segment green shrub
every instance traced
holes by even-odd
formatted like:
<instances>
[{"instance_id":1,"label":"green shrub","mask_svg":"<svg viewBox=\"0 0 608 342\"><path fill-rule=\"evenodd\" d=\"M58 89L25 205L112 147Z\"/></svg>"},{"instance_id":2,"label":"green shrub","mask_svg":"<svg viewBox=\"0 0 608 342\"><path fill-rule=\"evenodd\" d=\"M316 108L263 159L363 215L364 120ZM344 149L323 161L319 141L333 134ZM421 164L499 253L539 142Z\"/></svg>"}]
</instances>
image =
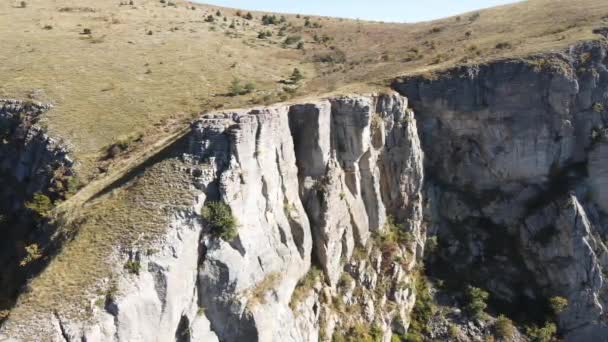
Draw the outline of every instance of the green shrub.
<instances>
[{"instance_id":1,"label":"green shrub","mask_svg":"<svg viewBox=\"0 0 608 342\"><path fill-rule=\"evenodd\" d=\"M496 337L506 341L510 341L512 339L515 332L515 328L512 321L504 315L499 315L494 325L494 330Z\"/></svg>"},{"instance_id":2,"label":"green shrub","mask_svg":"<svg viewBox=\"0 0 608 342\"><path fill-rule=\"evenodd\" d=\"M252 20L253 18L253 14L252 16L251 12L249 12L243 17L248 20Z\"/></svg>"},{"instance_id":3,"label":"green shrub","mask_svg":"<svg viewBox=\"0 0 608 342\"><path fill-rule=\"evenodd\" d=\"M340 329L335 329L333 334L332 337L332 342L346 342L346 340L344 336L341 331L338 330Z\"/></svg>"},{"instance_id":4,"label":"green shrub","mask_svg":"<svg viewBox=\"0 0 608 342\"><path fill-rule=\"evenodd\" d=\"M73 195L74 194L81 188L81 184L80 179L76 176L72 176L67 179L67 191L69 195Z\"/></svg>"},{"instance_id":5,"label":"green shrub","mask_svg":"<svg viewBox=\"0 0 608 342\"><path fill-rule=\"evenodd\" d=\"M26 8L27 6L27 5L26 1L21 1L19 5L20 8Z\"/></svg>"},{"instance_id":6,"label":"green shrub","mask_svg":"<svg viewBox=\"0 0 608 342\"><path fill-rule=\"evenodd\" d=\"M448 329L448 335L453 339L457 339L460 334L460 330L458 326L454 324L450 323Z\"/></svg>"},{"instance_id":7,"label":"green shrub","mask_svg":"<svg viewBox=\"0 0 608 342\"><path fill-rule=\"evenodd\" d=\"M465 307L468 313L473 317L477 319L482 319L484 316L484 311L487 306L486 302L489 297L488 292L476 287L468 286L466 293L466 300L467 302Z\"/></svg>"},{"instance_id":8,"label":"green shrub","mask_svg":"<svg viewBox=\"0 0 608 342\"><path fill-rule=\"evenodd\" d=\"M25 247L26 255L21 261L19 265L23 267L26 266L32 262L42 258L42 254L39 248L38 244L34 243Z\"/></svg>"},{"instance_id":9,"label":"green shrub","mask_svg":"<svg viewBox=\"0 0 608 342\"><path fill-rule=\"evenodd\" d=\"M410 327L406 336L406 340L409 342L420 342L424 341L423 334L428 333L428 323L435 313L436 311L436 307L433 300L426 277L422 274L416 272L415 277L416 300L415 305L412 311L411 318Z\"/></svg>"},{"instance_id":10,"label":"green shrub","mask_svg":"<svg viewBox=\"0 0 608 342\"><path fill-rule=\"evenodd\" d=\"M298 68L295 68L293 71L291 77L290 75L290 79L293 83L297 83L303 79L304 77L303 75Z\"/></svg>"},{"instance_id":11,"label":"green shrub","mask_svg":"<svg viewBox=\"0 0 608 342\"><path fill-rule=\"evenodd\" d=\"M402 342L402 340L401 336L400 336L396 334L392 334L391 338L391 342Z\"/></svg>"},{"instance_id":12,"label":"green shrub","mask_svg":"<svg viewBox=\"0 0 608 342\"><path fill-rule=\"evenodd\" d=\"M425 246L425 254L430 255L432 255L437 251L438 247L438 241L437 236L434 236L427 238Z\"/></svg>"},{"instance_id":13,"label":"green shrub","mask_svg":"<svg viewBox=\"0 0 608 342\"><path fill-rule=\"evenodd\" d=\"M548 321L543 327L538 328L540 327L534 326L526 328L526 333L530 338L530 342L548 342L552 341L557 331L557 328L555 324Z\"/></svg>"},{"instance_id":14,"label":"green shrub","mask_svg":"<svg viewBox=\"0 0 608 342\"><path fill-rule=\"evenodd\" d=\"M214 201L206 204L203 208L201 214L202 216L210 227L212 234L226 241L230 241L238 236L238 230L237 228L238 224L236 219L232 214L230 207L225 202Z\"/></svg>"},{"instance_id":15,"label":"green shrub","mask_svg":"<svg viewBox=\"0 0 608 342\"><path fill-rule=\"evenodd\" d=\"M229 90L229 94L232 96L245 95L250 93L254 91L256 87L254 83L250 82L249 82L244 85L243 85L239 79L235 78L231 83Z\"/></svg>"},{"instance_id":16,"label":"green shrub","mask_svg":"<svg viewBox=\"0 0 608 342\"><path fill-rule=\"evenodd\" d=\"M260 31L258 34L257 38L260 39L264 39L268 38L272 36L272 32L268 30L264 31Z\"/></svg>"},{"instance_id":17,"label":"green shrub","mask_svg":"<svg viewBox=\"0 0 608 342\"><path fill-rule=\"evenodd\" d=\"M597 102L593 104L593 111L599 113L603 112L605 108L603 104L601 103L597 103Z\"/></svg>"},{"instance_id":18,"label":"green shrub","mask_svg":"<svg viewBox=\"0 0 608 342\"><path fill-rule=\"evenodd\" d=\"M300 36L289 36L285 39L284 44L285 45L291 45L301 41L302 37Z\"/></svg>"},{"instance_id":19,"label":"green shrub","mask_svg":"<svg viewBox=\"0 0 608 342\"><path fill-rule=\"evenodd\" d=\"M406 338L405 338L407 342L424 342L425 340L423 336L418 332L409 332L406 334Z\"/></svg>"},{"instance_id":20,"label":"green shrub","mask_svg":"<svg viewBox=\"0 0 608 342\"><path fill-rule=\"evenodd\" d=\"M512 45L510 43L506 42L502 42L495 45L496 50L497 49L511 49L512 47Z\"/></svg>"},{"instance_id":21,"label":"green shrub","mask_svg":"<svg viewBox=\"0 0 608 342\"><path fill-rule=\"evenodd\" d=\"M568 301L566 298L558 296L553 296L555 297L550 298L549 302L551 309L555 315L558 315L565 310L568 305Z\"/></svg>"},{"instance_id":22,"label":"green shrub","mask_svg":"<svg viewBox=\"0 0 608 342\"><path fill-rule=\"evenodd\" d=\"M291 300L289 304L292 309L295 309L297 306L305 297L318 281L323 281L324 276L322 271L317 267L313 266L302 279L299 280L293 293Z\"/></svg>"},{"instance_id":23,"label":"green shrub","mask_svg":"<svg viewBox=\"0 0 608 342\"><path fill-rule=\"evenodd\" d=\"M279 23L279 19L275 16L277 15L263 15L262 20L262 24L265 25L274 25Z\"/></svg>"},{"instance_id":24,"label":"green shrub","mask_svg":"<svg viewBox=\"0 0 608 342\"><path fill-rule=\"evenodd\" d=\"M33 196L32 200L26 203L25 207L35 212L38 216L42 217L46 217L50 212L53 208L53 203L49 197L37 191Z\"/></svg>"},{"instance_id":25,"label":"green shrub","mask_svg":"<svg viewBox=\"0 0 608 342\"><path fill-rule=\"evenodd\" d=\"M135 260L129 260L125 263L124 268L124 269L128 271L129 273L139 275L140 269L141 269L141 265L139 261Z\"/></svg>"},{"instance_id":26,"label":"green shrub","mask_svg":"<svg viewBox=\"0 0 608 342\"><path fill-rule=\"evenodd\" d=\"M205 22L211 23L215 22L215 17L213 15L209 15L205 18Z\"/></svg>"},{"instance_id":27,"label":"green shrub","mask_svg":"<svg viewBox=\"0 0 608 342\"><path fill-rule=\"evenodd\" d=\"M359 323L353 326L348 332L345 337L345 341L352 342L381 342L383 335L382 329L376 324L375 324L370 328L363 324Z\"/></svg>"}]
</instances>

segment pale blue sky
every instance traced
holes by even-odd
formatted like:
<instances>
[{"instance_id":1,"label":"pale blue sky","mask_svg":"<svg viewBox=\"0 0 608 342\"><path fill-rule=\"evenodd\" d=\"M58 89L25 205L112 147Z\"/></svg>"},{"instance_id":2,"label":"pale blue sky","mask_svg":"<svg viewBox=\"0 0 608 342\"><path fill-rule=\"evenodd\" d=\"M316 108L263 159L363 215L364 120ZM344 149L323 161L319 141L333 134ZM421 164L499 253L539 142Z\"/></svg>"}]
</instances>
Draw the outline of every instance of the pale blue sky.
<instances>
[{"instance_id":1,"label":"pale blue sky","mask_svg":"<svg viewBox=\"0 0 608 342\"><path fill-rule=\"evenodd\" d=\"M317 15L397 22L415 22L436 19L484 8L516 2L516 0L254 0L193 0L197 2L208 3L222 6L254 10Z\"/></svg>"}]
</instances>

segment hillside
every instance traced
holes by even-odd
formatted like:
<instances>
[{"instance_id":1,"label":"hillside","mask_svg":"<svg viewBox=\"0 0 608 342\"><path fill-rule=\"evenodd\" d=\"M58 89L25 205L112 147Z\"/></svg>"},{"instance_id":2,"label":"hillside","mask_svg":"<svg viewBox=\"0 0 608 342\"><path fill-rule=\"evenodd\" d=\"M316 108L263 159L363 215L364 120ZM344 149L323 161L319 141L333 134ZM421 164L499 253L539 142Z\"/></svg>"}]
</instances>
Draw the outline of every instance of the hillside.
<instances>
[{"instance_id":1,"label":"hillside","mask_svg":"<svg viewBox=\"0 0 608 342\"><path fill-rule=\"evenodd\" d=\"M608 43L596 30L608 27L608 2L597 0L532 0L429 22L401 24L311 16L273 14L167 0L11 0L0 3L0 255L0 341L232 341L394 341L507 339L496 328L508 320L513 341L538 341L543 332L570 341L594 341L608 333L608 322L602 309L608 304L608 209L606 205L608 177ZM485 299L472 310L472 293ZM550 306L555 297L563 304L559 313Z\"/></svg>"}]
</instances>

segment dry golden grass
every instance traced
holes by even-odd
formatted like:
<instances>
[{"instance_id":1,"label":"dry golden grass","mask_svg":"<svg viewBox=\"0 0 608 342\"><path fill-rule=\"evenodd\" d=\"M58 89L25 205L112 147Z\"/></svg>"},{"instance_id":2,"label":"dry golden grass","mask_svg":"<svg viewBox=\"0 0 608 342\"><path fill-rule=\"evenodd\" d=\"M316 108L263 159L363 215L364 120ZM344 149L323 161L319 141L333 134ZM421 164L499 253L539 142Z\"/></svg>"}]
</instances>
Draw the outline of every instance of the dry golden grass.
<instances>
[{"instance_id":1,"label":"dry golden grass","mask_svg":"<svg viewBox=\"0 0 608 342\"><path fill-rule=\"evenodd\" d=\"M194 197L190 187L191 181L186 173L176 170L185 166L178 158L169 158L150 167L140 175L106 195L102 200L94 201L88 206L80 209L77 220L66 224L65 229L73 228L79 230L73 240L66 244L60 254L52 260L46 269L28 285L29 291L21 296L18 306L10 314L17 321L25 317L31 317L39 312L59 311L68 315L78 315L96 293L103 296L111 285L112 272L122 268L122 264L113 264L117 251L124 264L127 259L126 252L134 249L146 253L150 245L162 237L168 226L171 214L177 210L190 208Z\"/></svg>"},{"instance_id":2,"label":"dry golden grass","mask_svg":"<svg viewBox=\"0 0 608 342\"><path fill-rule=\"evenodd\" d=\"M592 28L608 24L608 2L601 0L534 0L430 22L411 24L392 24L320 17L310 17L311 24L320 24L320 28L305 27L305 17L286 16L289 27L283 37L278 36L279 26L261 26L261 13L254 12L255 20L248 21L236 16L236 10L220 8L222 15L212 24L203 20L219 8L177 1L177 7L165 6L157 0L136 0L134 6L119 6L119 1L79 0L28 0L26 8L18 8L19 1L9 0L0 3L0 36L3 42L0 54L0 97L32 97L54 103L56 107L46 115L46 123L53 133L70 143L80 164L79 170L86 179L93 174L101 149L123 136L139 131L155 137L167 119L188 119L194 113L220 107L237 107L289 98L279 81L287 78L295 67L301 68L307 79L295 95L302 96L332 92L367 91L384 86L387 80L406 73L422 72L466 62L476 62L508 56L519 56L565 46L578 40L594 38ZM233 97L224 96L233 77L256 82L258 90L253 95ZM305 50L281 47L285 36L302 35ZM343 54L345 63L323 63L318 61L320 56ZM265 40L256 39L259 30L271 30L274 36ZM239 25L234 29L228 28L233 19ZM92 34L82 34L87 28Z\"/></svg>"}]
</instances>

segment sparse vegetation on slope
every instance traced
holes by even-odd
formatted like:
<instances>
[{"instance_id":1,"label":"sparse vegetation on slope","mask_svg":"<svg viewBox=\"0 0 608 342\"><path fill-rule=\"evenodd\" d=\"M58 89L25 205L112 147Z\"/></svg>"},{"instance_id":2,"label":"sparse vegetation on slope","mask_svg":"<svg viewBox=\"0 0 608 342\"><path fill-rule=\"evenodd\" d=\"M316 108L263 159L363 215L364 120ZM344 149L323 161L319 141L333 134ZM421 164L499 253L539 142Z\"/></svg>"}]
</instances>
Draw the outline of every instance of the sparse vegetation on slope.
<instances>
[{"instance_id":1,"label":"sparse vegetation on slope","mask_svg":"<svg viewBox=\"0 0 608 342\"><path fill-rule=\"evenodd\" d=\"M0 20L0 35L3 39L3 51L0 55L0 96L19 98L32 97L57 104L45 119L52 133L67 140L73 145L82 178L86 180L97 172L96 163L104 147L113 143L116 138L140 131L151 137L166 133L166 121L188 120L193 113L221 107L240 107L255 103L254 96L223 96L234 77L256 83L258 89L270 98L281 101L284 92L277 83L296 66L311 80L297 90L300 96L334 91L371 90L382 87L386 80L405 73L426 72L456 64L480 61L507 56L523 56L530 53L565 46L575 41L601 37L593 32L608 13L608 3L597 0L565 1L535 0L419 24L399 24L255 12L251 13L180 1L143 0L132 3L83 0L76 6L64 0L53 2L33 0L20 7L10 0L0 3L0 15L12 20ZM258 41L258 32L269 31L273 36Z\"/></svg>"}]
</instances>

